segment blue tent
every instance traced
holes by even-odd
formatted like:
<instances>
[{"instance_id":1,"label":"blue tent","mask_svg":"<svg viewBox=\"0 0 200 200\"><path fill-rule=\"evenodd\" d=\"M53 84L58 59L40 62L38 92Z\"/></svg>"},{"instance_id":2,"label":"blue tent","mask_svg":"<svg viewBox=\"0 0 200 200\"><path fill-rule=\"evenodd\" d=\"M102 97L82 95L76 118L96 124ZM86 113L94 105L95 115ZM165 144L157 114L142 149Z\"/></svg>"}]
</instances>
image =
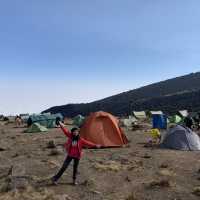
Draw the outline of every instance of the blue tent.
<instances>
[{"instance_id":1,"label":"blue tent","mask_svg":"<svg viewBox=\"0 0 200 200\"><path fill-rule=\"evenodd\" d=\"M167 119L166 115L161 114L163 115L157 114L155 115L153 115L152 118L153 124L153 128L163 129L167 129Z\"/></svg>"}]
</instances>

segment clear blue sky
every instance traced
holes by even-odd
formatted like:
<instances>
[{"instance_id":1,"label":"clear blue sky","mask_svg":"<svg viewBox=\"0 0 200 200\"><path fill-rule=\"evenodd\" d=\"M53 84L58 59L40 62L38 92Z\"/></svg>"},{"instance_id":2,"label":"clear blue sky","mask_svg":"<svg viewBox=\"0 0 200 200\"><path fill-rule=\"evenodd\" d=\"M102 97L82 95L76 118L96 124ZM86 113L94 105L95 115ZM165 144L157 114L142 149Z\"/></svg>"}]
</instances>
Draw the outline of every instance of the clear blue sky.
<instances>
[{"instance_id":1,"label":"clear blue sky","mask_svg":"<svg viewBox=\"0 0 200 200\"><path fill-rule=\"evenodd\" d=\"M200 4L199 0L126 0L58 0L5 0L0 2L0 113L8 114L28 112L39 112L51 106L65 104L73 102L88 102L102 98L151 83L200 70L200 14L199 10Z\"/></svg>"}]
</instances>

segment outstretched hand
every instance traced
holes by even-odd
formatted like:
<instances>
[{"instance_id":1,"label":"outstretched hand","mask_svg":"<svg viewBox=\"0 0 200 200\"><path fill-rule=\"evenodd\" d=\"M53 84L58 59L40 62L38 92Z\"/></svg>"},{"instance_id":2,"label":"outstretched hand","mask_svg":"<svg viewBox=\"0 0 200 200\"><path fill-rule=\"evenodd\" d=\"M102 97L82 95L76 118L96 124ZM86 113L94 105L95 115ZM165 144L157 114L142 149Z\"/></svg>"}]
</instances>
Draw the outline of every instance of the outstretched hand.
<instances>
[{"instance_id":1,"label":"outstretched hand","mask_svg":"<svg viewBox=\"0 0 200 200\"><path fill-rule=\"evenodd\" d=\"M60 120L58 119L56 119L56 125L59 126L60 124Z\"/></svg>"}]
</instances>

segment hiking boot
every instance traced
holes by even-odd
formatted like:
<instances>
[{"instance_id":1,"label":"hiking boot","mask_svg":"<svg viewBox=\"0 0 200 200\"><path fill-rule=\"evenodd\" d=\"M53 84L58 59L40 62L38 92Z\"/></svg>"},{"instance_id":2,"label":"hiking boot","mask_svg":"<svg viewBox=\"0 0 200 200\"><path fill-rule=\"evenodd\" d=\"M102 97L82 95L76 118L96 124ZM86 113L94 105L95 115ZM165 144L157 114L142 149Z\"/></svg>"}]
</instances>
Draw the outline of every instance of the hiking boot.
<instances>
[{"instance_id":1,"label":"hiking boot","mask_svg":"<svg viewBox=\"0 0 200 200\"><path fill-rule=\"evenodd\" d=\"M57 186L58 184L58 183L53 176L51 179L52 186L53 185Z\"/></svg>"},{"instance_id":2,"label":"hiking boot","mask_svg":"<svg viewBox=\"0 0 200 200\"><path fill-rule=\"evenodd\" d=\"M78 185L78 183L74 178L73 183L74 187L76 185Z\"/></svg>"}]
</instances>

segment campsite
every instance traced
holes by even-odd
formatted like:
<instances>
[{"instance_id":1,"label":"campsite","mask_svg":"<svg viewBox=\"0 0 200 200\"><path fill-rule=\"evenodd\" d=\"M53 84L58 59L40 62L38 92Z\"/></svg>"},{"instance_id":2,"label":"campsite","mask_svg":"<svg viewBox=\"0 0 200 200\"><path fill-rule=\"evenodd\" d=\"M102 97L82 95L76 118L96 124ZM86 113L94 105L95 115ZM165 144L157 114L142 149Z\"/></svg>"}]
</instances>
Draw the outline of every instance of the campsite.
<instances>
[{"instance_id":1,"label":"campsite","mask_svg":"<svg viewBox=\"0 0 200 200\"><path fill-rule=\"evenodd\" d=\"M187 1L179 0L166 1L162 0L151 1L131 0L122 1L112 0L89 0L71 1L63 0L59 1L39 0L0 0L0 163L0 200L200 200L200 44L200 0Z\"/></svg>"},{"instance_id":2,"label":"campsite","mask_svg":"<svg viewBox=\"0 0 200 200\"><path fill-rule=\"evenodd\" d=\"M198 151L186 151L163 149L154 146L146 147L145 145L149 137L146 131L152 129L152 121L141 120L141 114L136 131L123 126L121 126L129 142L126 146L95 149L85 149L83 158L80 165L79 172L79 187L74 187L71 183L71 175L72 167L70 166L61 179L58 186L51 185L50 178L58 169L62 163L64 158L64 145L66 138L59 128L51 128L44 132L26 133L27 128L24 124L20 127L16 127L14 123L1 123L0 130L1 139L0 145L0 199L26 199L28 194L29 199L84 199L96 199L109 200L113 199L126 200L130 200L178 199L183 200L194 199L199 199L200 187L200 164ZM94 124L94 116L90 116L89 121L93 120ZM65 125L70 129L74 124ZM16 193L15 188L18 188Z\"/></svg>"}]
</instances>

